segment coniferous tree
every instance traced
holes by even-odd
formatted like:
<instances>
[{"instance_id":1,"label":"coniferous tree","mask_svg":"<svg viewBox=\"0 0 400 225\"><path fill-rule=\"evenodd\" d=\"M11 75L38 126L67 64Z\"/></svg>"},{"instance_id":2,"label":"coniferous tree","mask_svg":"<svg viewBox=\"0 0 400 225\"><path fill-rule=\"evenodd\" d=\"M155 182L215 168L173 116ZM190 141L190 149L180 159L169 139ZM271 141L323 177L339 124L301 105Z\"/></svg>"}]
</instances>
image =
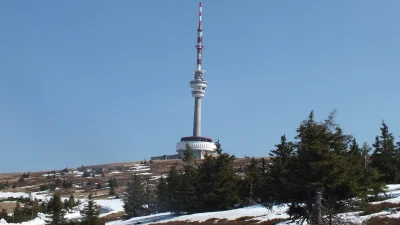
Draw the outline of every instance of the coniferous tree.
<instances>
[{"instance_id":1,"label":"coniferous tree","mask_svg":"<svg viewBox=\"0 0 400 225\"><path fill-rule=\"evenodd\" d=\"M13 222L22 222L25 220L22 217L21 206L22 205L18 202L17 202L13 212Z\"/></svg>"},{"instance_id":2,"label":"coniferous tree","mask_svg":"<svg viewBox=\"0 0 400 225\"><path fill-rule=\"evenodd\" d=\"M114 178L110 178L108 181L110 189L111 188L117 188L119 186L117 181L115 177L112 177Z\"/></svg>"},{"instance_id":3,"label":"coniferous tree","mask_svg":"<svg viewBox=\"0 0 400 225\"><path fill-rule=\"evenodd\" d=\"M73 207L77 206L77 203L73 195L74 194L71 194L68 200L68 204L69 208L73 208Z\"/></svg>"},{"instance_id":4,"label":"coniferous tree","mask_svg":"<svg viewBox=\"0 0 400 225\"><path fill-rule=\"evenodd\" d=\"M109 193L109 195L116 195L116 193L113 186L112 188L111 186Z\"/></svg>"},{"instance_id":5,"label":"coniferous tree","mask_svg":"<svg viewBox=\"0 0 400 225\"><path fill-rule=\"evenodd\" d=\"M45 201L41 201L43 202L40 204L40 211L46 213L47 213L47 205Z\"/></svg>"},{"instance_id":6,"label":"coniferous tree","mask_svg":"<svg viewBox=\"0 0 400 225\"><path fill-rule=\"evenodd\" d=\"M345 135L339 125L334 123L334 112L330 114L326 120L319 123L315 121L313 112L311 112L308 118L302 122L297 130L295 149L290 159L290 166L285 168L289 171L281 175L281 179L285 179L285 182L271 182L275 190L280 188L284 192L274 191L278 196L271 196L270 201L276 201L280 202L284 201L291 202L291 206L289 210L289 214L294 213L313 222L313 213L314 194L318 190L323 190L323 197L325 200L325 206L331 213L331 219L334 212L340 211L346 204L347 200L361 195L364 187L360 183L360 174L362 174L362 159L359 147L350 135ZM274 171L284 157L275 154L273 160L273 164L271 168L270 175L274 174ZM271 176L272 181L275 176ZM282 185L282 189L277 185Z\"/></svg>"},{"instance_id":7,"label":"coniferous tree","mask_svg":"<svg viewBox=\"0 0 400 225\"><path fill-rule=\"evenodd\" d=\"M353 187L353 192L357 193L360 198L361 196L362 202L368 201L368 194L372 194L371 190L375 190L376 187L383 186L377 180L378 177L376 171L367 167L366 160L367 155L369 150L368 151L369 146L365 143L361 149L354 138L351 142L349 149L347 153L347 158L351 171L348 173L353 177L352 181L358 182Z\"/></svg>"},{"instance_id":8,"label":"coniferous tree","mask_svg":"<svg viewBox=\"0 0 400 225\"><path fill-rule=\"evenodd\" d=\"M241 197L242 199L246 199L244 204L246 205L258 203L260 198L261 199L264 194L265 178L264 174L262 172L262 165L258 159L257 161L254 157L252 158L251 159L250 164L246 166L245 173L245 177L242 181L240 186L241 186Z\"/></svg>"},{"instance_id":9,"label":"coniferous tree","mask_svg":"<svg viewBox=\"0 0 400 225\"><path fill-rule=\"evenodd\" d=\"M124 204L124 208L128 218L142 216L146 214L146 209L144 208L144 204L146 204L145 193L143 185L140 178L135 174L133 177L132 181L128 184L127 193L127 199Z\"/></svg>"},{"instance_id":10,"label":"coniferous tree","mask_svg":"<svg viewBox=\"0 0 400 225\"><path fill-rule=\"evenodd\" d=\"M349 151L347 153L347 157L348 161L352 167L352 176L355 176L353 177L358 178L357 181L359 184L363 178L364 170L364 160L362 155L362 151L358 144L357 143L355 138L353 138L349 147Z\"/></svg>"},{"instance_id":11,"label":"coniferous tree","mask_svg":"<svg viewBox=\"0 0 400 225\"><path fill-rule=\"evenodd\" d=\"M17 223L19 223L27 221L33 219L32 213L32 209L29 206L29 202L26 202L26 207L21 207L21 206L20 202L17 202L16 206L14 209L12 220L12 222Z\"/></svg>"},{"instance_id":12,"label":"coniferous tree","mask_svg":"<svg viewBox=\"0 0 400 225\"><path fill-rule=\"evenodd\" d=\"M91 174L85 169L82 175L82 177L85 177L83 178L87 177L91 177Z\"/></svg>"},{"instance_id":13,"label":"coniferous tree","mask_svg":"<svg viewBox=\"0 0 400 225\"><path fill-rule=\"evenodd\" d=\"M238 178L233 167L233 163L235 159L235 155L231 155L222 152L221 146L219 142L216 142L217 149L216 147L217 158L210 155L206 155L204 162L200 165L199 170L198 193L201 206L201 211L215 211L232 209L235 204L240 203L239 194L237 188L237 182Z\"/></svg>"},{"instance_id":14,"label":"coniferous tree","mask_svg":"<svg viewBox=\"0 0 400 225\"><path fill-rule=\"evenodd\" d=\"M167 206L168 206L170 211L173 212L175 212L180 211L176 207L177 203L176 205L177 200L179 197L176 191L179 184L179 176L176 163L175 165L174 163L170 168L168 175L168 176L166 179L167 184L168 202Z\"/></svg>"},{"instance_id":15,"label":"coniferous tree","mask_svg":"<svg viewBox=\"0 0 400 225\"><path fill-rule=\"evenodd\" d=\"M64 206L64 209L68 210L69 207L70 209L69 201L66 199L65 198L63 202Z\"/></svg>"},{"instance_id":16,"label":"coniferous tree","mask_svg":"<svg viewBox=\"0 0 400 225\"><path fill-rule=\"evenodd\" d=\"M267 172L267 166L268 168L267 163L265 159L266 158L261 158L261 169L260 167L261 171L260 171L262 175L265 175Z\"/></svg>"},{"instance_id":17,"label":"coniferous tree","mask_svg":"<svg viewBox=\"0 0 400 225\"><path fill-rule=\"evenodd\" d=\"M323 189L326 202L332 213L336 210L340 210L346 204L345 200L359 196L360 187L358 181L358 174L359 168L357 164L353 165L352 161L347 157L348 147L352 139L351 135L345 135L338 125L334 123L335 111L333 111L323 123L316 123L311 112L309 119L303 122L299 127L297 138L299 141L297 147L298 163L295 165L300 167L296 176L300 176L305 173L304 179L300 179L299 185L305 196L304 202L306 203L308 212L312 212L313 197L316 190ZM356 144L353 148L354 152L358 151Z\"/></svg>"},{"instance_id":18,"label":"coniferous tree","mask_svg":"<svg viewBox=\"0 0 400 225\"><path fill-rule=\"evenodd\" d=\"M184 151L183 158L184 165L183 166L183 170L181 174L179 174L179 180L178 184L175 189L175 193L176 195L174 203L174 208L176 209L175 213L182 213L184 212L189 213L193 213L198 211L198 204L194 204L198 201L197 191L198 175L197 169L194 162L194 154L190 147L186 144L186 150Z\"/></svg>"},{"instance_id":19,"label":"coniferous tree","mask_svg":"<svg viewBox=\"0 0 400 225\"><path fill-rule=\"evenodd\" d=\"M50 225L60 225L64 224L66 220L65 216L65 212L63 208L63 204L59 193L54 193L53 197L52 198L49 202L48 205L48 209L50 212L50 216L49 216L47 221L46 222Z\"/></svg>"},{"instance_id":20,"label":"coniferous tree","mask_svg":"<svg viewBox=\"0 0 400 225\"><path fill-rule=\"evenodd\" d=\"M158 213L167 212L170 210L170 206L168 189L168 185L166 181L162 176L157 186L157 192L156 190L157 198L157 211Z\"/></svg>"},{"instance_id":21,"label":"coniferous tree","mask_svg":"<svg viewBox=\"0 0 400 225\"><path fill-rule=\"evenodd\" d=\"M146 179L146 192L145 192L147 204L148 205L147 214L152 214L157 213L158 209L158 205L157 190L154 190L152 187L152 183L151 185L150 180L148 176Z\"/></svg>"},{"instance_id":22,"label":"coniferous tree","mask_svg":"<svg viewBox=\"0 0 400 225\"><path fill-rule=\"evenodd\" d=\"M86 225L102 225L106 224L99 218L100 211L98 205L95 204L92 193L90 193L88 197L88 201L83 210L80 211L83 217L81 221L81 224Z\"/></svg>"},{"instance_id":23,"label":"coniferous tree","mask_svg":"<svg viewBox=\"0 0 400 225\"><path fill-rule=\"evenodd\" d=\"M369 200L368 199L368 195L370 194L374 196L375 200L379 199L378 198L379 193L383 193L385 191L384 188L385 184L381 181L380 176L381 176L376 168L371 166L371 159L370 161L371 156L370 153L372 149L368 144L369 143L364 142L361 148L361 152L362 162L363 172L362 176L361 183L364 187L364 194L363 194L365 201Z\"/></svg>"},{"instance_id":24,"label":"coniferous tree","mask_svg":"<svg viewBox=\"0 0 400 225\"><path fill-rule=\"evenodd\" d=\"M398 179L398 157L397 157L393 134L389 132L389 128L383 120L381 126L380 130L382 135L376 136L374 145L373 143L374 151L371 157L371 165L378 170L381 175L380 181L387 183L396 183Z\"/></svg>"},{"instance_id":25,"label":"coniferous tree","mask_svg":"<svg viewBox=\"0 0 400 225\"><path fill-rule=\"evenodd\" d=\"M35 198L33 202L32 203L32 213L35 217L41 210L38 199Z\"/></svg>"},{"instance_id":26,"label":"coniferous tree","mask_svg":"<svg viewBox=\"0 0 400 225\"><path fill-rule=\"evenodd\" d=\"M264 184L264 189L267 190L266 195L262 196L264 201L264 202L268 202L268 199L272 198L274 202L284 202L289 201L292 190L293 185L290 184L294 182L293 172L291 174L291 164L293 161L295 144L291 142L288 142L285 135L281 135L281 141L279 144L275 145L276 149L272 150L270 154L272 163L269 168L267 179L269 181Z\"/></svg>"},{"instance_id":27,"label":"coniferous tree","mask_svg":"<svg viewBox=\"0 0 400 225\"><path fill-rule=\"evenodd\" d=\"M72 188L72 181L67 182L65 178L63 180L62 187L65 189Z\"/></svg>"}]
</instances>

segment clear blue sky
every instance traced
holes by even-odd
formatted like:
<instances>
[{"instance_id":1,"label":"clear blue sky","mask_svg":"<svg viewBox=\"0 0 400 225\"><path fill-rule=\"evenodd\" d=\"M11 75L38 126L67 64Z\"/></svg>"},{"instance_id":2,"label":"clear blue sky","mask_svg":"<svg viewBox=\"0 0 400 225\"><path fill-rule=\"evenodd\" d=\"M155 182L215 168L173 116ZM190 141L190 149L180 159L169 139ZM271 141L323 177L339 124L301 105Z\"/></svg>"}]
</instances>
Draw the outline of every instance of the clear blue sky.
<instances>
[{"instance_id":1,"label":"clear blue sky","mask_svg":"<svg viewBox=\"0 0 400 225\"><path fill-rule=\"evenodd\" d=\"M95 0L83 1L0 1L0 172L46 170L101 163L142 160L151 156L175 153L175 143L183 136L191 136L194 104L189 85L196 62L195 44L198 15L198 1L130 1L126 0L116 1ZM204 0L203 5L204 43L203 65L207 71L205 77L209 84L203 103L203 135L220 140L225 151L240 157L245 155L266 156L283 133L292 139L298 126L311 110L315 110L317 119L324 119L332 109L338 108L337 120L347 133L354 134L359 142L372 142L379 131L381 120L385 119L396 138L400 135L399 77L400 39L400 2L396 0L378 1L367 0L311 1L276 1L254 0L250 1Z\"/></svg>"}]
</instances>

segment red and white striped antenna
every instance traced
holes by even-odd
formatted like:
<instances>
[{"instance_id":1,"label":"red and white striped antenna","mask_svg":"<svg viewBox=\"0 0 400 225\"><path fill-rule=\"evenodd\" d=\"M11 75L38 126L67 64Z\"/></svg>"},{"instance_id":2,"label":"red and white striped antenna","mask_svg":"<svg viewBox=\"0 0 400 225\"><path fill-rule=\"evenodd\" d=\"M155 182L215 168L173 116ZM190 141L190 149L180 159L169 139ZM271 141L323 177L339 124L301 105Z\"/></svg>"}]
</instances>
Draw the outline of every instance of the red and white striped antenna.
<instances>
[{"instance_id":1,"label":"red and white striped antenna","mask_svg":"<svg viewBox=\"0 0 400 225\"><path fill-rule=\"evenodd\" d=\"M196 47L197 49L197 69L199 72L202 68L202 48L204 47L202 44L202 9L202 2L200 2L199 11L199 24L197 32L198 32L197 43Z\"/></svg>"}]
</instances>

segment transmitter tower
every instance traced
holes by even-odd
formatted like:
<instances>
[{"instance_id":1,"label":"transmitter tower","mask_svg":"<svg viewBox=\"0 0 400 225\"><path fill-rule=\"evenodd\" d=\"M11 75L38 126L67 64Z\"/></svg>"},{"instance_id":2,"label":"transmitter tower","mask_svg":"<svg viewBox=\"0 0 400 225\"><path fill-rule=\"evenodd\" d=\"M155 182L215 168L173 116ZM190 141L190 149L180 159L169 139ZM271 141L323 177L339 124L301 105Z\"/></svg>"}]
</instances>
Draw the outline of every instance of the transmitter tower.
<instances>
[{"instance_id":1,"label":"transmitter tower","mask_svg":"<svg viewBox=\"0 0 400 225\"><path fill-rule=\"evenodd\" d=\"M199 13L199 17L197 33L197 45L195 46L197 50L197 66L194 72L194 79L190 82L190 86L192 89L191 93L194 100L194 110L193 131L193 135L188 137L183 137L180 142L177 143L176 149L179 155L182 156L183 152L186 148L187 144L193 150L196 158L204 158L204 154L212 154L215 152L216 146L212 141L212 139L207 137L203 137L201 133L201 119L202 99L205 94L207 86L207 82L205 81L204 76L205 70L203 70L202 66L203 38L202 13L202 4L200 1Z\"/></svg>"}]
</instances>

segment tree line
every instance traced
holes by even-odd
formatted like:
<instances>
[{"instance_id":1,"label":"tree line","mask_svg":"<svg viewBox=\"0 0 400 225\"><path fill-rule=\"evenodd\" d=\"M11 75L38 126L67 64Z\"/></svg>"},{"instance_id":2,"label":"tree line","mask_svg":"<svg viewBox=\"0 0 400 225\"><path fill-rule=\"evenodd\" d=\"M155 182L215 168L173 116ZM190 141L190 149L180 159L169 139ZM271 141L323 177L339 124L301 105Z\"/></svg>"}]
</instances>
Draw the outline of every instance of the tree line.
<instances>
[{"instance_id":1,"label":"tree line","mask_svg":"<svg viewBox=\"0 0 400 225\"><path fill-rule=\"evenodd\" d=\"M369 202L380 198L379 194L385 192L385 184L397 183L400 175L400 142L395 142L394 135L390 133L387 124L383 121L381 125L380 132L376 137L372 147L365 143L359 144L353 135L346 134L340 126L335 123L335 111L329 114L324 121L316 121L312 110L307 118L301 122L296 131L296 135L293 141L288 141L285 135L280 136L280 141L270 153L271 164L264 159L258 159L252 158L250 163L243 168L244 176L237 174L233 164L235 156L222 151L220 142L216 142L216 156L206 156L202 163L198 164L194 159L192 150L187 146L183 159L183 166L179 170L175 164L170 168L167 179L161 178L153 199L146 190L145 183L136 175L128 186L125 204L125 211L129 217L141 216L155 212L170 212L181 214L227 210L242 206L253 204L262 204L267 207L283 204L287 204L289 208L288 212L293 219L302 218L309 221L314 219L315 196L317 192L321 192L324 206L329 211L330 215L352 209L359 209Z\"/></svg>"}]
</instances>

